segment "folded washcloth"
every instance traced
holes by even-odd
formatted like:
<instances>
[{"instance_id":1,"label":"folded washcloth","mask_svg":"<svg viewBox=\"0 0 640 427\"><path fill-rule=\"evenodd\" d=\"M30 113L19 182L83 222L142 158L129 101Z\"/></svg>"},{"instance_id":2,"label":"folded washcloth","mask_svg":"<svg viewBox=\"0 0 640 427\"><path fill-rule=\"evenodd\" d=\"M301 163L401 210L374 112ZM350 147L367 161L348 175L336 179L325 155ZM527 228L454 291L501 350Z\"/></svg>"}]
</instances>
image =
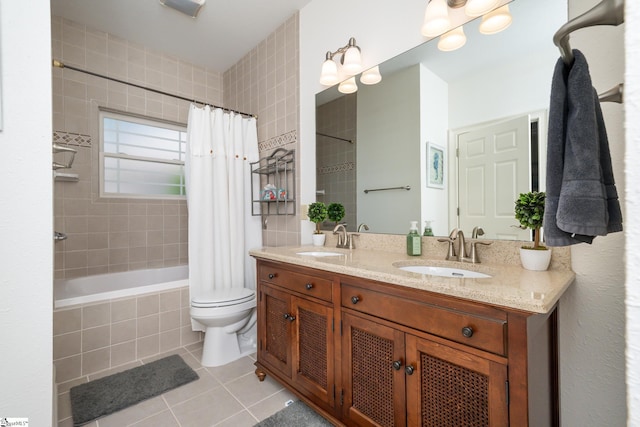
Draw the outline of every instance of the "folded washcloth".
<instances>
[{"instance_id":1,"label":"folded washcloth","mask_svg":"<svg viewBox=\"0 0 640 427\"><path fill-rule=\"evenodd\" d=\"M595 237L622 230L622 217L613 175L607 135L597 93L593 88L586 59L580 51L573 50L575 59L571 66L566 66L562 59L558 59L552 80L547 155L546 203L544 219L545 241L548 246L565 246L583 242L591 243Z\"/></svg>"}]
</instances>

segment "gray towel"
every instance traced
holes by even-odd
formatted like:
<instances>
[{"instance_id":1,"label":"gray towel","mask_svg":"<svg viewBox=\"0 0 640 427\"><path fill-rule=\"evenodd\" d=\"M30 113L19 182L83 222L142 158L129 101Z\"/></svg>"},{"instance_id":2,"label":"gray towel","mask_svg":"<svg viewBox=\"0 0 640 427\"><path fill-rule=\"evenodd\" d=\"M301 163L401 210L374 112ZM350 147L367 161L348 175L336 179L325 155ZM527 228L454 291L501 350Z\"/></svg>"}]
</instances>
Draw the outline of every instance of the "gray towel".
<instances>
[{"instance_id":1,"label":"gray towel","mask_svg":"<svg viewBox=\"0 0 640 427\"><path fill-rule=\"evenodd\" d=\"M580 51L573 50L575 60L571 66L566 66L561 58L557 61L552 82L550 107L547 157L546 202L544 219L545 241L548 246L565 246L584 242L591 243L595 237L622 230L622 217L613 175L607 135L597 93L593 88L586 59Z\"/></svg>"}]
</instances>

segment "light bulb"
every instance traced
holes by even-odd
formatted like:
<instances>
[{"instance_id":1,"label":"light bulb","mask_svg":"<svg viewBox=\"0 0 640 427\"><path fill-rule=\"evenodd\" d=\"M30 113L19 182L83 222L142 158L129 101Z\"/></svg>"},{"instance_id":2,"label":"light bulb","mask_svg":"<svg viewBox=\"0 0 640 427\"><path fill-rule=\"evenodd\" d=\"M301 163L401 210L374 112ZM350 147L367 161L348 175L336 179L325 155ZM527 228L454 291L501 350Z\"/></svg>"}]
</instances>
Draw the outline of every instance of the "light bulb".
<instances>
[{"instance_id":1,"label":"light bulb","mask_svg":"<svg viewBox=\"0 0 640 427\"><path fill-rule=\"evenodd\" d=\"M364 84L370 85L375 84L380 82L382 78L379 70L379 66L375 66L363 72L359 80Z\"/></svg>"},{"instance_id":2,"label":"light bulb","mask_svg":"<svg viewBox=\"0 0 640 427\"><path fill-rule=\"evenodd\" d=\"M434 37L443 33L449 29L451 25L451 22L448 13L448 8L445 0L431 0L427 5L425 12L424 21L421 31L422 35L429 37Z\"/></svg>"},{"instance_id":3,"label":"light bulb","mask_svg":"<svg viewBox=\"0 0 640 427\"><path fill-rule=\"evenodd\" d=\"M446 33L441 36L437 46L439 50L444 51L452 51L461 48L466 42L466 37L463 30L462 25Z\"/></svg>"},{"instance_id":4,"label":"light bulb","mask_svg":"<svg viewBox=\"0 0 640 427\"><path fill-rule=\"evenodd\" d=\"M331 86L336 84L340 80L338 79L337 64L331 58L327 58L322 65L322 69L320 78L320 82L322 85Z\"/></svg>"},{"instance_id":5,"label":"light bulb","mask_svg":"<svg viewBox=\"0 0 640 427\"><path fill-rule=\"evenodd\" d=\"M509 11L509 5L505 5L483 16L482 21L479 27L479 31L483 34L495 34L509 27L512 21L512 17Z\"/></svg>"},{"instance_id":6,"label":"light bulb","mask_svg":"<svg viewBox=\"0 0 640 427\"><path fill-rule=\"evenodd\" d=\"M345 72L350 75L354 75L359 73L362 71L361 56L359 48L356 46L350 46L346 51L343 56L343 63L342 65Z\"/></svg>"},{"instance_id":7,"label":"light bulb","mask_svg":"<svg viewBox=\"0 0 640 427\"><path fill-rule=\"evenodd\" d=\"M468 0L465 7L465 14L471 17L475 17L483 15L488 12L495 8L498 4L500 0Z\"/></svg>"},{"instance_id":8,"label":"light bulb","mask_svg":"<svg viewBox=\"0 0 640 427\"><path fill-rule=\"evenodd\" d=\"M340 84L338 88L339 92L343 93L348 94L356 92L358 88L355 79L355 77L350 77L350 78L340 83Z\"/></svg>"}]
</instances>

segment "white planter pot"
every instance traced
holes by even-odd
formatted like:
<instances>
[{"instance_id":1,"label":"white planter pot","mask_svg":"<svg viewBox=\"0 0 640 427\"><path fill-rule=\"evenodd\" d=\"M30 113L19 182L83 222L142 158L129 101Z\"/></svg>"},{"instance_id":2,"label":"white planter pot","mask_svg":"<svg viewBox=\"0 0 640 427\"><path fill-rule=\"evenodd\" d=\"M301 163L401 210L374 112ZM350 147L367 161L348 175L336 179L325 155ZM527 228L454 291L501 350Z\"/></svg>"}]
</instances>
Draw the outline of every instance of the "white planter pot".
<instances>
[{"instance_id":1,"label":"white planter pot","mask_svg":"<svg viewBox=\"0 0 640 427\"><path fill-rule=\"evenodd\" d=\"M324 246L326 237L325 234L313 234L312 237L312 241L314 246Z\"/></svg>"},{"instance_id":2,"label":"white planter pot","mask_svg":"<svg viewBox=\"0 0 640 427\"><path fill-rule=\"evenodd\" d=\"M520 248L520 255L522 266L526 269L536 271L542 271L547 270L550 263L552 251L550 249L542 250L536 250L530 249Z\"/></svg>"}]
</instances>

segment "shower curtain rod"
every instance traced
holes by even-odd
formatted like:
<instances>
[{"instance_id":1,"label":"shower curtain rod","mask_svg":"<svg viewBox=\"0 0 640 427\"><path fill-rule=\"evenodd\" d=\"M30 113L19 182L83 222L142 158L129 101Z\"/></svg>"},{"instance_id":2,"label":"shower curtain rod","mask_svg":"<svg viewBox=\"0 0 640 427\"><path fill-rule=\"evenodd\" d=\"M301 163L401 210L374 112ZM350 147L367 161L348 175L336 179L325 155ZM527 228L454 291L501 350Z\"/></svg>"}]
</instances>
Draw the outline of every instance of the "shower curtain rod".
<instances>
[{"instance_id":1,"label":"shower curtain rod","mask_svg":"<svg viewBox=\"0 0 640 427\"><path fill-rule=\"evenodd\" d=\"M249 117L258 118L257 115L242 112L227 108L214 105L210 103L188 98L162 91L140 85L100 74L86 70L67 65L60 61L54 59L52 63L53 66L59 68L65 68L97 77L131 86L148 91L167 96L186 101L204 105L208 105L214 108L219 108L226 111Z\"/></svg>"},{"instance_id":2,"label":"shower curtain rod","mask_svg":"<svg viewBox=\"0 0 640 427\"><path fill-rule=\"evenodd\" d=\"M318 132L316 132L316 135L322 136L335 139L338 140L344 141L353 144L353 141L349 139L338 137L322 133Z\"/></svg>"}]
</instances>

